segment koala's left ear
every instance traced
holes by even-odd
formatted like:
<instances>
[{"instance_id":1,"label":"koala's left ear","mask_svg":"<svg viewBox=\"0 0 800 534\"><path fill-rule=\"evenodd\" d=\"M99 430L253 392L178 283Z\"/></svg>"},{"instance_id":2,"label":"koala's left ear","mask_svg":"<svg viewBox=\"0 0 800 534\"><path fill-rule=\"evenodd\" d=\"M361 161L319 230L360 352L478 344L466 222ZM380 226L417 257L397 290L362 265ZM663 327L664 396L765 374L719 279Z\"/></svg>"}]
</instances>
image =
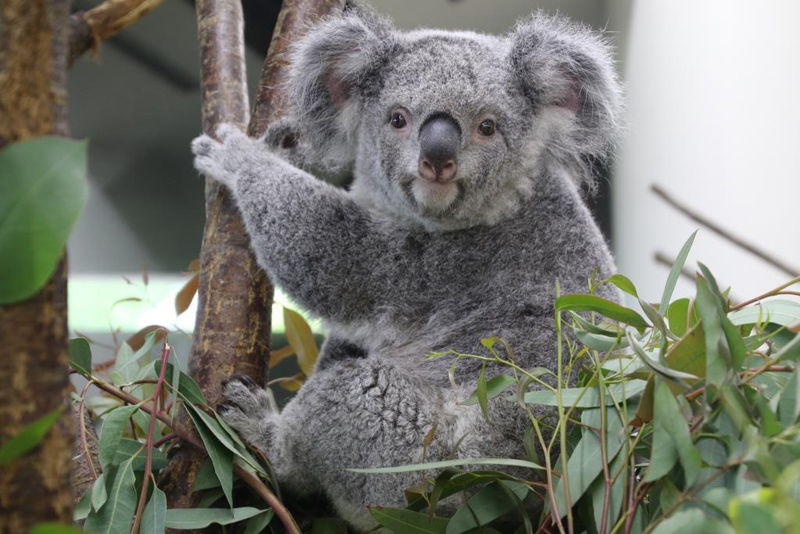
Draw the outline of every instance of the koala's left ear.
<instances>
[{"instance_id":1,"label":"koala's left ear","mask_svg":"<svg viewBox=\"0 0 800 534\"><path fill-rule=\"evenodd\" d=\"M387 20L363 8L350 6L343 14L328 18L312 29L300 42L293 52L289 94L293 98L294 114L297 121L304 156L315 164L330 168L342 167L352 161L354 145L352 137L357 127L363 99L379 86L381 68L391 56L396 45L396 32Z\"/></svg>"},{"instance_id":2,"label":"koala's left ear","mask_svg":"<svg viewBox=\"0 0 800 534\"><path fill-rule=\"evenodd\" d=\"M537 13L519 23L509 37L511 41L510 61L524 91L538 110L552 105L574 113L573 125L559 143L560 149L569 152L560 156L574 160L606 159L619 134L622 108L622 91L614 66L611 46L603 37L593 30L564 18Z\"/></svg>"}]
</instances>

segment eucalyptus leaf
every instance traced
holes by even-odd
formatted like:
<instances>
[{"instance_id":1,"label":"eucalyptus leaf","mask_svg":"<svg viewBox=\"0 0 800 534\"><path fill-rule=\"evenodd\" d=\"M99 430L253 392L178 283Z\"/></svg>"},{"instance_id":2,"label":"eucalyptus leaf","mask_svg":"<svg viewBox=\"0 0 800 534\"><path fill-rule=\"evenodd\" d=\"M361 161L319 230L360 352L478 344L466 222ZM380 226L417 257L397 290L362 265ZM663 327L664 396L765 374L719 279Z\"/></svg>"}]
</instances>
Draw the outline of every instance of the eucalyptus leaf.
<instances>
[{"instance_id":1,"label":"eucalyptus leaf","mask_svg":"<svg viewBox=\"0 0 800 534\"><path fill-rule=\"evenodd\" d=\"M598 387L588 387L582 388L564 388L560 390L560 394L562 406L567 407L592 408L601 406L600 393ZM631 379L619 384L611 384L606 387L607 391L604 397L605 406L610 406L632 398L644 391L647 381L636 379ZM526 393L524 399L527 404L553 406L558 406L559 402L556 394L548 390L539 390Z\"/></svg>"},{"instance_id":2,"label":"eucalyptus leaf","mask_svg":"<svg viewBox=\"0 0 800 534\"><path fill-rule=\"evenodd\" d=\"M194 380L183 372L179 371L178 388L178 394L186 401L193 404L207 405L208 404L201 390ZM174 384L173 379L174 366L168 362L164 380L170 384ZM156 361L155 368L156 373L160 375L161 365L161 361Z\"/></svg>"},{"instance_id":3,"label":"eucalyptus leaf","mask_svg":"<svg viewBox=\"0 0 800 534\"><path fill-rule=\"evenodd\" d=\"M569 508L577 502L603 470L603 461L600 437L590 428L600 428L602 422L600 408L585 410L582 414L581 419L583 424L589 427L584 429L581 439L568 458L566 471L569 480L570 500L570 507L567 506L565 483L563 478L559 480L554 491L557 510L561 517L565 516ZM607 458L611 462L620 450L625 440L624 425L616 410L607 409L605 434ZM549 500L546 509L550 509Z\"/></svg>"},{"instance_id":4,"label":"eucalyptus leaf","mask_svg":"<svg viewBox=\"0 0 800 534\"><path fill-rule=\"evenodd\" d=\"M649 326L647 322L634 310L624 307L616 303L593 295L575 294L562 295L556 299L556 312L572 310L578 312L597 312L607 317L621 322L642 330Z\"/></svg>"},{"instance_id":5,"label":"eucalyptus leaf","mask_svg":"<svg viewBox=\"0 0 800 534\"><path fill-rule=\"evenodd\" d=\"M222 489L230 506L233 506L232 490L233 480L233 452L218 440L215 435L206 425L201 417L199 417L200 411L193 408L186 410L190 415L201 438L205 446Z\"/></svg>"},{"instance_id":6,"label":"eucalyptus leaf","mask_svg":"<svg viewBox=\"0 0 800 534\"><path fill-rule=\"evenodd\" d=\"M242 507L238 508L210 508L194 509L190 508L170 509L166 510L165 527L174 529L183 530L206 528L212 524L227 525L248 519L267 512L264 510L252 507Z\"/></svg>"},{"instance_id":7,"label":"eucalyptus leaf","mask_svg":"<svg viewBox=\"0 0 800 534\"><path fill-rule=\"evenodd\" d=\"M668 308L674 290L697 234L696 230L687 240L682 247L669 273L662 296L659 309L663 311Z\"/></svg>"},{"instance_id":8,"label":"eucalyptus leaf","mask_svg":"<svg viewBox=\"0 0 800 534\"><path fill-rule=\"evenodd\" d=\"M693 484L702 467L702 463L700 454L693 442L690 433L688 423L681 412L679 405L672 392L664 381L657 381L655 388L655 398L654 417L666 431L663 435L668 436L675 445L684 473L687 485Z\"/></svg>"},{"instance_id":9,"label":"eucalyptus leaf","mask_svg":"<svg viewBox=\"0 0 800 534\"><path fill-rule=\"evenodd\" d=\"M792 326L800 324L800 302L783 299L772 299L763 301L733 312L729 314L729 318L734 325L740 325L762 323L772 323L784 326Z\"/></svg>"},{"instance_id":10,"label":"eucalyptus leaf","mask_svg":"<svg viewBox=\"0 0 800 534\"><path fill-rule=\"evenodd\" d=\"M488 525L493 521L517 509L517 502L512 496L516 496L520 501L529 493L529 487L522 483L511 481L496 481L483 488L466 502L452 517L446 527L446 534L461 534L471 531L476 528Z\"/></svg>"},{"instance_id":11,"label":"eucalyptus leaf","mask_svg":"<svg viewBox=\"0 0 800 534\"><path fill-rule=\"evenodd\" d=\"M486 398L491 399L499 395L511 386L516 383L516 379L512 376L501 374L492 378L486 382ZM459 404L463 405L473 405L478 403L478 395L476 390L464 401Z\"/></svg>"},{"instance_id":12,"label":"eucalyptus leaf","mask_svg":"<svg viewBox=\"0 0 800 534\"><path fill-rule=\"evenodd\" d=\"M359 473L396 473L431 470L474 465L494 465L503 466L522 467L539 470L544 468L539 465L529 461L506 458L464 458L460 459L415 464L411 464L393 467L357 468L350 468L349 471Z\"/></svg>"},{"instance_id":13,"label":"eucalyptus leaf","mask_svg":"<svg viewBox=\"0 0 800 534\"><path fill-rule=\"evenodd\" d=\"M57 137L41 137L13 143L0 150L0 233L0 256L9 261L0 261L0 305L21 301L31 296L43 286L51 276L63 254L68 237L88 199L87 164L87 142Z\"/></svg>"},{"instance_id":14,"label":"eucalyptus leaf","mask_svg":"<svg viewBox=\"0 0 800 534\"><path fill-rule=\"evenodd\" d=\"M143 513L140 528L141 534L164 534L165 528L167 507L166 494L154 485L152 495Z\"/></svg>"},{"instance_id":15,"label":"eucalyptus leaf","mask_svg":"<svg viewBox=\"0 0 800 534\"><path fill-rule=\"evenodd\" d=\"M132 416L140 407L141 403L136 405L122 406L115 409L105 415L98 446L98 458L104 470L115 461L117 450L122 439L122 434L128 424L129 420Z\"/></svg>"},{"instance_id":16,"label":"eucalyptus leaf","mask_svg":"<svg viewBox=\"0 0 800 534\"><path fill-rule=\"evenodd\" d=\"M87 339L80 337L69 340L69 347L72 367L84 376L91 376L92 358L91 349Z\"/></svg>"},{"instance_id":17,"label":"eucalyptus leaf","mask_svg":"<svg viewBox=\"0 0 800 534\"><path fill-rule=\"evenodd\" d=\"M105 504L98 512L88 515L84 527L86 531L96 534L114 534L130 531L131 525L137 504L137 496L135 488L135 475L132 467L133 457L118 467Z\"/></svg>"},{"instance_id":18,"label":"eucalyptus leaf","mask_svg":"<svg viewBox=\"0 0 800 534\"><path fill-rule=\"evenodd\" d=\"M98 511L105 503L108 496L106 486L105 473L101 473L95 481L90 489L91 493L91 504L93 510Z\"/></svg>"},{"instance_id":19,"label":"eucalyptus leaf","mask_svg":"<svg viewBox=\"0 0 800 534\"><path fill-rule=\"evenodd\" d=\"M443 518L431 518L426 514L410 510L384 507L372 507L369 510L375 520L383 526L398 534L445 534L448 522L448 520Z\"/></svg>"},{"instance_id":20,"label":"eucalyptus leaf","mask_svg":"<svg viewBox=\"0 0 800 534\"><path fill-rule=\"evenodd\" d=\"M61 405L59 408L43 416L24 427L20 432L0 446L0 466L5 465L9 463L18 457L32 450L37 447L47 434L50 429L64 411L65 407Z\"/></svg>"}]
</instances>

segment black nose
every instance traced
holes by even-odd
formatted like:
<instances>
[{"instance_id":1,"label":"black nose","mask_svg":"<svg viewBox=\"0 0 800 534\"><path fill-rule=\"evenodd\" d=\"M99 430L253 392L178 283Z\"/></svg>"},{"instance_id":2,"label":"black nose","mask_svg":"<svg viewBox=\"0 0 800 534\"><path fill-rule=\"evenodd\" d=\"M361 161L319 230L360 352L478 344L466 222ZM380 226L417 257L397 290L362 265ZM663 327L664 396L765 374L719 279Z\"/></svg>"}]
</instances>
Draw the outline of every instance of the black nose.
<instances>
[{"instance_id":1,"label":"black nose","mask_svg":"<svg viewBox=\"0 0 800 534\"><path fill-rule=\"evenodd\" d=\"M457 168L457 155L461 140L461 130L454 118L446 114L437 114L427 119L421 128L419 136L420 146L420 154L419 171L423 178L433 181L448 181L454 179Z\"/></svg>"}]
</instances>

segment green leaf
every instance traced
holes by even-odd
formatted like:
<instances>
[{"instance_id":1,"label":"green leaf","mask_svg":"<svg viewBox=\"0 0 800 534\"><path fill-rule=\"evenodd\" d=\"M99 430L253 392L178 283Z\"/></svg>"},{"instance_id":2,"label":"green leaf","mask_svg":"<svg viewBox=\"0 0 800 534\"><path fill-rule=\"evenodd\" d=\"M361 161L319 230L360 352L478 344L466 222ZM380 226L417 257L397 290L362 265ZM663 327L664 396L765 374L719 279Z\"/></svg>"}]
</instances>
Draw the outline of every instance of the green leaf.
<instances>
[{"instance_id":1,"label":"green leaf","mask_svg":"<svg viewBox=\"0 0 800 534\"><path fill-rule=\"evenodd\" d=\"M653 359L649 357L642 347L638 343L628 331L627 335L629 343L633 348L636 355L652 370L659 375L675 381L683 387L688 389L688 384L685 383L685 380L696 380L699 378L691 374L675 370L662 365Z\"/></svg>"},{"instance_id":2,"label":"green leaf","mask_svg":"<svg viewBox=\"0 0 800 534\"><path fill-rule=\"evenodd\" d=\"M649 326L647 322L635 311L608 300L593 295L577 294L567 294L556 299L556 312L571 310L578 312L597 312L611 319L619 321L642 330Z\"/></svg>"},{"instance_id":3,"label":"green leaf","mask_svg":"<svg viewBox=\"0 0 800 534\"><path fill-rule=\"evenodd\" d=\"M91 511L91 488L86 490L81 498L75 506L73 514L73 521L81 521L85 519Z\"/></svg>"},{"instance_id":4,"label":"green leaf","mask_svg":"<svg viewBox=\"0 0 800 534\"><path fill-rule=\"evenodd\" d=\"M571 504L574 505L586 491L603 470L602 451L600 438L597 433L589 428L585 428L581 438L569 457L566 470L569 478L570 496ZM607 426L605 430L606 448L609 461L613 459L621 449L626 437L622 420L616 410L606 410L606 420ZM554 491L557 508L561 517L565 516L568 510L563 477L558 482ZM601 414L600 409L587 409L581 415L582 423L588 427L601 428ZM546 509L550 509L549 500Z\"/></svg>"},{"instance_id":5,"label":"green leaf","mask_svg":"<svg viewBox=\"0 0 800 534\"><path fill-rule=\"evenodd\" d=\"M500 374L485 382L486 387L485 392L486 400L491 399L499 395L511 386L516 383L516 379L510 375ZM473 405L479 402L478 391L476 390L464 401L459 404L463 405Z\"/></svg>"},{"instance_id":6,"label":"green leaf","mask_svg":"<svg viewBox=\"0 0 800 534\"><path fill-rule=\"evenodd\" d=\"M712 518L706 515L699 509L692 509L678 512L677 512L661 523L653 530L653 534L734 534L734 530L728 525Z\"/></svg>"},{"instance_id":7,"label":"green leaf","mask_svg":"<svg viewBox=\"0 0 800 534\"><path fill-rule=\"evenodd\" d=\"M700 454L693 442L689 430L689 426L681 411L678 403L672 392L664 381L657 381L655 388L655 398L654 417L666 431L666 435L671 439L675 446L684 472L687 486L693 485L702 467L702 462Z\"/></svg>"},{"instance_id":8,"label":"green leaf","mask_svg":"<svg viewBox=\"0 0 800 534\"><path fill-rule=\"evenodd\" d=\"M128 424L128 421L141 405L141 403L136 405L124 406L119 407L104 415L104 421L98 445L98 458L100 461L102 469L105 470L109 465L113 465L116 456L116 452L122 439L122 434Z\"/></svg>"},{"instance_id":9,"label":"green leaf","mask_svg":"<svg viewBox=\"0 0 800 534\"><path fill-rule=\"evenodd\" d=\"M145 469L146 457L146 451L143 447L144 443L132 439L122 438L114 454L112 465L118 465L134 456L133 467L134 471L142 471ZM153 471L157 471L166 467L168 460L165 454L158 448L152 449L152 467Z\"/></svg>"},{"instance_id":10,"label":"green leaf","mask_svg":"<svg viewBox=\"0 0 800 534\"><path fill-rule=\"evenodd\" d=\"M800 359L800 335L795 335L793 339L776 353L775 357L777 361L796 361Z\"/></svg>"},{"instance_id":11,"label":"green leaf","mask_svg":"<svg viewBox=\"0 0 800 534\"><path fill-rule=\"evenodd\" d=\"M313 372L314 366L318 356L318 351L311 327L301 315L290 309L283 307L283 316L287 341L294 351L297 357L297 363L301 370L306 376L310 376Z\"/></svg>"},{"instance_id":12,"label":"green leaf","mask_svg":"<svg viewBox=\"0 0 800 534\"><path fill-rule=\"evenodd\" d=\"M582 388L563 388L560 393L562 405L566 407L593 408L601 405L599 388L589 386ZM630 399L643 392L647 381L636 379L631 379L618 384L607 385L604 399L605 405L612 406L616 403L621 403L623 399ZM526 404L553 406L558 406L558 400L555 394L548 390L537 390L525 394L525 400Z\"/></svg>"},{"instance_id":13,"label":"green leaf","mask_svg":"<svg viewBox=\"0 0 800 534\"><path fill-rule=\"evenodd\" d=\"M154 485L152 496L143 513L140 528L140 534L164 534L165 530L165 524L167 508L166 494Z\"/></svg>"},{"instance_id":14,"label":"green leaf","mask_svg":"<svg viewBox=\"0 0 800 534\"><path fill-rule=\"evenodd\" d=\"M568 312L576 327L590 333L613 338L618 338L622 336L623 332L618 326L607 323L604 325L595 324L585 319L578 314L572 311L568 311Z\"/></svg>"},{"instance_id":15,"label":"green leaf","mask_svg":"<svg viewBox=\"0 0 800 534\"><path fill-rule=\"evenodd\" d=\"M100 510L100 509L106 501L108 496L106 486L105 473L101 473L91 487L91 502L92 508L96 511Z\"/></svg>"},{"instance_id":16,"label":"green leaf","mask_svg":"<svg viewBox=\"0 0 800 534\"><path fill-rule=\"evenodd\" d=\"M225 508L183 509L170 509L166 511L166 515L165 524L166 528L172 528L182 530L205 528L212 524L226 525L242 521L263 513L267 511L252 507L242 507L229 509Z\"/></svg>"},{"instance_id":17,"label":"green leaf","mask_svg":"<svg viewBox=\"0 0 800 534\"><path fill-rule=\"evenodd\" d=\"M662 312L668 308L672 295L694 241L697 234L696 230L687 240L681 249L669 273L660 304L659 308Z\"/></svg>"},{"instance_id":18,"label":"green leaf","mask_svg":"<svg viewBox=\"0 0 800 534\"><path fill-rule=\"evenodd\" d=\"M375 520L381 525L389 529L396 534L444 534L449 520L442 518L431 518L426 514L410 510L384 507L372 507L369 510Z\"/></svg>"},{"instance_id":19,"label":"green leaf","mask_svg":"<svg viewBox=\"0 0 800 534\"><path fill-rule=\"evenodd\" d=\"M84 376L90 376L91 374L92 360L91 349L87 339L79 337L80 338L69 339L69 347L71 359L71 366L77 371Z\"/></svg>"},{"instance_id":20,"label":"green leaf","mask_svg":"<svg viewBox=\"0 0 800 534\"><path fill-rule=\"evenodd\" d=\"M621 290L637 298L638 300L638 294L634 284L633 285L632 281L625 276L621 274L614 274L607 280Z\"/></svg>"},{"instance_id":21,"label":"green leaf","mask_svg":"<svg viewBox=\"0 0 800 534\"><path fill-rule=\"evenodd\" d=\"M607 352L613 349L619 349L627 347L628 345L627 339L623 337L615 338L597 334L576 330L576 334L580 342L587 347L591 349L603 352Z\"/></svg>"},{"instance_id":22,"label":"green leaf","mask_svg":"<svg viewBox=\"0 0 800 534\"><path fill-rule=\"evenodd\" d=\"M135 475L132 467L133 459L130 459L118 467L106 504L96 513L90 514L87 518L84 527L86 531L96 534L115 534L129 531L137 503L137 497L135 487Z\"/></svg>"},{"instance_id":23,"label":"green leaf","mask_svg":"<svg viewBox=\"0 0 800 534\"><path fill-rule=\"evenodd\" d=\"M764 301L733 312L728 315L734 325L774 323L784 326L792 326L800 324L800 303L794 301L782 299L773 299Z\"/></svg>"},{"instance_id":24,"label":"green leaf","mask_svg":"<svg viewBox=\"0 0 800 534\"><path fill-rule=\"evenodd\" d=\"M800 379L798 374L800 370L796 369L792 374L784 389L781 393L778 405L778 413L781 423L786 427L794 424L800 416Z\"/></svg>"},{"instance_id":25,"label":"green leaf","mask_svg":"<svg viewBox=\"0 0 800 534\"><path fill-rule=\"evenodd\" d=\"M626 464L627 455L621 452L614 457L609 466L609 474L612 478L617 475L610 489L607 524L612 527L620 514L621 508L624 501L624 491L628 475ZM606 494L606 487L604 477L598 476L591 485L590 490L592 498L592 505L596 528L599 533L602 522L603 514L603 507Z\"/></svg>"},{"instance_id":26,"label":"green leaf","mask_svg":"<svg viewBox=\"0 0 800 534\"><path fill-rule=\"evenodd\" d=\"M13 437L4 443L0 448L0 466L5 465L9 463L18 457L32 450L37 447L47 434L49 430L58 419L64 411L65 407L62 405L55 410L43 416L31 423L27 425L18 433Z\"/></svg>"},{"instance_id":27,"label":"green leaf","mask_svg":"<svg viewBox=\"0 0 800 534\"><path fill-rule=\"evenodd\" d=\"M84 534L84 531L72 526L69 526L56 523L41 523L31 528L29 532L31 534Z\"/></svg>"},{"instance_id":28,"label":"green leaf","mask_svg":"<svg viewBox=\"0 0 800 534\"><path fill-rule=\"evenodd\" d=\"M270 509L263 514L257 515L249 519L245 529L244 534L259 534L263 532L272 520L274 516L274 512ZM331 534L336 534L335 531L331 531ZM345 529L343 534L347 534ZM313 529L312 532L316 532Z\"/></svg>"},{"instance_id":29,"label":"green leaf","mask_svg":"<svg viewBox=\"0 0 800 534\"><path fill-rule=\"evenodd\" d=\"M543 467L535 463L523 460L504 458L464 458L452 460L405 465L393 467L355 468L349 468L348 471L359 473L395 473L421 471L473 465L498 465L518 467L523 467L531 469L544 469Z\"/></svg>"},{"instance_id":30,"label":"green leaf","mask_svg":"<svg viewBox=\"0 0 800 534\"><path fill-rule=\"evenodd\" d=\"M682 298L675 301L670 304L667 313L667 318L670 330L678 337L683 337L688 329L688 315L690 303L690 299L686 298Z\"/></svg>"},{"instance_id":31,"label":"green leaf","mask_svg":"<svg viewBox=\"0 0 800 534\"><path fill-rule=\"evenodd\" d=\"M647 482L652 482L657 480L669 473L677 462L679 458L677 448L667 429L658 417L653 420L653 427L652 444L650 460L644 480Z\"/></svg>"},{"instance_id":32,"label":"green leaf","mask_svg":"<svg viewBox=\"0 0 800 534\"><path fill-rule=\"evenodd\" d=\"M490 420L488 408L487 385L485 374L485 364L482 365L477 384L476 396L482 412L487 422L491 421Z\"/></svg>"},{"instance_id":33,"label":"green leaf","mask_svg":"<svg viewBox=\"0 0 800 534\"><path fill-rule=\"evenodd\" d=\"M462 534L487 525L493 521L517 509L517 502L511 495L515 496L520 500L524 499L530 488L524 484L512 481L497 481L486 486L468 500L452 517L445 530L446 534Z\"/></svg>"},{"instance_id":34,"label":"green leaf","mask_svg":"<svg viewBox=\"0 0 800 534\"><path fill-rule=\"evenodd\" d=\"M0 304L8 304L26 299L42 287L50 277L62 255L69 235L88 198L88 183L86 177L86 163L87 143L58 137L42 137L11 144L0 150L0 221L0 257L14 260L0 262Z\"/></svg>"},{"instance_id":35,"label":"green leaf","mask_svg":"<svg viewBox=\"0 0 800 534\"><path fill-rule=\"evenodd\" d=\"M194 483L192 487L192 491L199 491L219 487L220 483L215 473L213 464L210 460L206 460L197 472Z\"/></svg>"},{"instance_id":36,"label":"green leaf","mask_svg":"<svg viewBox=\"0 0 800 534\"><path fill-rule=\"evenodd\" d=\"M671 345L665 357L667 366L671 369L701 378L705 377L706 365L705 352L706 348L704 331L701 324L698 324L685 333L680 340Z\"/></svg>"},{"instance_id":37,"label":"green leaf","mask_svg":"<svg viewBox=\"0 0 800 534\"><path fill-rule=\"evenodd\" d=\"M192 407L187 409L206 448L213 465L216 474L229 505L233 506L232 497L233 471L233 452L220 442L199 416L200 411Z\"/></svg>"},{"instance_id":38,"label":"green leaf","mask_svg":"<svg viewBox=\"0 0 800 534\"><path fill-rule=\"evenodd\" d=\"M202 391L193 379L184 373L179 371L179 377L178 392L181 397L188 402L194 404L206 405L208 404L203 395ZM173 365L168 362L165 374L165 381L173 385ZM160 374L161 366L161 361L157 361L155 365L156 374Z\"/></svg>"},{"instance_id":39,"label":"green leaf","mask_svg":"<svg viewBox=\"0 0 800 534\"><path fill-rule=\"evenodd\" d=\"M706 379L709 384L714 385L718 390L726 378L730 365L725 356L730 353L724 334L716 300L710 289L706 280L698 277L697 284L696 308L701 320L705 335L706 355Z\"/></svg>"}]
</instances>

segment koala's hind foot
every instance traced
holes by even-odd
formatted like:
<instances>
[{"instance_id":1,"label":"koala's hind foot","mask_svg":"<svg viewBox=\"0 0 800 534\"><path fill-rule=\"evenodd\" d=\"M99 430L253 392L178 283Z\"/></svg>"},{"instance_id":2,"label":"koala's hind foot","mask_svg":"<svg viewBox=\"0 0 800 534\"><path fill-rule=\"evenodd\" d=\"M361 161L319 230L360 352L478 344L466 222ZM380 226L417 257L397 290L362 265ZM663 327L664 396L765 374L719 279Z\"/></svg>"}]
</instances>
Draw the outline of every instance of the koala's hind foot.
<instances>
[{"instance_id":1,"label":"koala's hind foot","mask_svg":"<svg viewBox=\"0 0 800 534\"><path fill-rule=\"evenodd\" d=\"M278 415L272 411L268 394L252 378L242 375L233 375L230 379L223 381L223 394L226 400L217 406L218 413L226 423L239 433L242 438L265 453L269 454L276 428Z\"/></svg>"}]
</instances>

